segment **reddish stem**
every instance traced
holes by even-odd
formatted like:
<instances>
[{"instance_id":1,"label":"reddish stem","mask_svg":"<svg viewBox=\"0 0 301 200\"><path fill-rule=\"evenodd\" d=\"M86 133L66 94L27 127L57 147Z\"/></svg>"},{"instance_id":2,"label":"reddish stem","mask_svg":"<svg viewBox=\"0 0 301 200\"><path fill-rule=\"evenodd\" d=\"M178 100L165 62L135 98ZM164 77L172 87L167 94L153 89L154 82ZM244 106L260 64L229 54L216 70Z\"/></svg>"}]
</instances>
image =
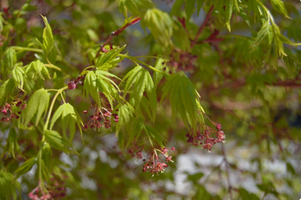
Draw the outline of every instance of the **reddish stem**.
<instances>
[{"instance_id":1,"label":"reddish stem","mask_svg":"<svg viewBox=\"0 0 301 200\"><path fill-rule=\"evenodd\" d=\"M196 43L199 38L199 37L206 25L213 11L214 7L214 5L212 5L203 23L199 29L195 38L191 44L191 47L193 47Z\"/></svg>"},{"instance_id":2,"label":"reddish stem","mask_svg":"<svg viewBox=\"0 0 301 200\"><path fill-rule=\"evenodd\" d=\"M107 44L111 43L110 42L113 38L113 37L117 36L122 33L124 29L131 25L138 23L141 19L140 17L137 17L132 20L132 21L128 23L124 26L111 33L109 37L104 43L104 44L100 46L100 48L97 53L95 57L96 59L99 56L100 52L105 52L105 53L109 51L104 48Z\"/></svg>"}]
</instances>

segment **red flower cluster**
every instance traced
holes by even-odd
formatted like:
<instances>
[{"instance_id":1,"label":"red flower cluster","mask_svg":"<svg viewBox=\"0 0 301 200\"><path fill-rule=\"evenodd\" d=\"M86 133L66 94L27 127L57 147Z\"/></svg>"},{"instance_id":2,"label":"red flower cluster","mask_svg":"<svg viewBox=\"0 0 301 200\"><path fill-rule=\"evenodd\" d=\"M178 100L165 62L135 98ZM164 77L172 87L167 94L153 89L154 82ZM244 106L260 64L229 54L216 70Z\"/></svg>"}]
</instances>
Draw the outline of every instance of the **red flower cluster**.
<instances>
[{"instance_id":1,"label":"red flower cluster","mask_svg":"<svg viewBox=\"0 0 301 200\"><path fill-rule=\"evenodd\" d=\"M207 149L209 153L210 152L213 145L214 145L221 142L225 143L225 135L223 131L220 129L222 128L220 124L216 124L216 130L206 125L205 124L205 128L203 128L203 133L199 133L201 132L199 131L194 132L192 131L186 134L186 137L188 137L187 142L192 144L195 146L202 145L202 148ZM213 134L217 135L216 136L216 138L209 137Z\"/></svg>"},{"instance_id":2,"label":"red flower cluster","mask_svg":"<svg viewBox=\"0 0 301 200\"><path fill-rule=\"evenodd\" d=\"M84 127L84 129L86 129L91 128L91 129L95 128L99 128L104 127L107 129L111 127L111 123L113 119L116 122L120 121L119 120L119 118L117 114L111 114L112 110L104 108L99 109L97 108L96 107L94 115L92 115L91 114L90 119L88 122ZM85 115L88 111L84 110L83 112Z\"/></svg>"},{"instance_id":3,"label":"red flower cluster","mask_svg":"<svg viewBox=\"0 0 301 200\"><path fill-rule=\"evenodd\" d=\"M165 147L161 149L153 149L148 158L148 160L143 166L143 172L147 172L148 171L154 175L155 173L159 174L159 172L163 173L168 166L166 163L170 162L174 162L172 160L172 156L170 156L169 157L168 152L170 150ZM143 146L142 149L135 153L134 154L133 150L129 150L129 154L130 152L134 158L135 157L138 159L144 159L142 160L145 161L147 160L142 158L144 157L143 156L142 152ZM171 150L175 150L174 146L173 148L172 146ZM165 158L165 161L161 158L162 157Z\"/></svg>"},{"instance_id":4,"label":"red flower cluster","mask_svg":"<svg viewBox=\"0 0 301 200\"><path fill-rule=\"evenodd\" d=\"M197 56L195 55L193 55L187 52L183 52L179 50L175 50L170 54L170 58L167 64L169 66L173 68L176 68L177 71L188 71L194 69L195 65L195 60L196 62Z\"/></svg>"},{"instance_id":5,"label":"red flower cluster","mask_svg":"<svg viewBox=\"0 0 301 200\"><path fill-rule=\"evenodd\" d=\"M65 183L64 181L58 178L54 177L50 179L51 183L51 185L46 185L47 193L44 192L40 185L33 190L33 191L28 194L28 197L32 200L45 200L56 199L60 199L66 196L66 188L64 187ZM63 177L66 178L68 177Z\"/></svg>"},{"instance_id":6,"label":"red flower cluster","mask_svg":"<svg viewBox=\"0 0 301 200\"><path fill-rule=\"evenodd\" d=\"M26 101L28 97L26 95L23 99L18 97L10 103L6 103L3 107L0 107L0 110L3 115L3 116L0 120L0 122L8 122L12 119L19 119L21 113L26 107L27 106ZM23 92L20 92L20 94L23 94Z\"/></svg>"}]
</instances>

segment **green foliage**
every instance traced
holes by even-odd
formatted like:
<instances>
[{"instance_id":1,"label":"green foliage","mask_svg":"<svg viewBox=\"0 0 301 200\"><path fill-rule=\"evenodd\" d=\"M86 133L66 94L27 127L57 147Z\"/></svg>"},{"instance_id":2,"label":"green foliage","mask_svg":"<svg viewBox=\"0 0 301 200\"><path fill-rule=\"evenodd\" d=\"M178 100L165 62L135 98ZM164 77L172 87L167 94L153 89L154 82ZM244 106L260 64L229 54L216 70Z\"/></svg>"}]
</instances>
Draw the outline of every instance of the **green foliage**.
<instances>
[{"instance_id":1,"label":"green foliage","mask_svg":"<svg viewBox=\"0 0 301 200\"><path fill-rule=\"evenodd\" d=\"M36 165L36 160L38 160L34 157L32 158L30 158L20 165L20 167L18 167L18 168L14 173L18 178L21 174L22 175L28 172L28 170L29 172L35 163Z\"/></svg>"},{"instance_id":2,"label":"green foliage","mask_svg":"<svg viewBox=\"0 0 301 200\"><path fill-rule=\"evenodd\" d=\"M75 122L77 125L82 135L82 130L81 128L83 124L79 115L72 105L71 105L68 103L64 103L57 109L52 118L49 129L51 130L52 129L54 124L60 116L61 118L61 122L64 136L66 137L67 126L69 130L69 140L71 143L73 139L76 131Z\"/></svg>"},{"instance_id":3,"label":"green foliage","mask_svg":"<svg viewBox=\"0 0 301 200\"><path fill-rule=\"evenodd\" d=\"M0 195L1 199L17 199L16 188L20 193L21 189L21 186L19 182L15 180L15 178L12 173L6 172L1 170L0 173Z\"/></svg>"},{"instance_id":4,"label":"green foliage","mask_svg":"<svg viewBox=\"0 0 301 200\"><path fill-rule=\"evenodd\" d=\"M58 150L60 150L68 154L71 153L75 153L77 154L76 150L73 148L71 143L63 137L56 131L50 130L46 130L44 133L46 140L49 144L52 147Z\"/></svg>"},{"instance_id":5,"label":"green foliage","mask_svg":"<svg viewBox=\"0 0 301 200\"><path fill-rule=\"evenodd\" d=\"M12 94L14 90L15 86L14 80L13 79L9 79L7 80L1 85L0 92L0 106L2 107L5 103L8 97L8 95Z\"/></svg>"},{"instance_id":6,"label":"green foliage","mask_svg":"<svg viewBox=\"0 0 301 200\"><path fill-rule=\"evenodd\" d=\"M14 158L17 156L15 156L15 152L16 152L22 156L23 157L22 153L17 140L17 133L15 129L16 128L11 128L9 132L9 136L8 137L6 146L4 148L3 152L1 156L1 159L4 155L4 153L6 153Z\"/></svg>"},{"instance_id":7,"label":"green foliage","mask_svg":"<svg viewBox=\"0 0 301 200\"><path fill-rule=\"evenodd\" d=\"M168 77L167 81L164 86L163 91L162 100L169 94L170 103L172 108L172 114L174 121L178 113L181 117L186 126L195 127L197 126L197 123L203 123L201 118L203 110L200 109L197 102L200 97L198 93L193 85L188 78L184 73L179 73Z\"/></svg>"},{"instance_id":8,"label":"green foliage","mask_svg":"<svg viewBox=\"0 0 301 200\"><path fill-rule=\"evenodd\" d=\"M95 72L91 71L86 71L84 74L86 75L84 85L84 95L88 98L90 94L92 97L99 106L103 105L103 103L101 100L100 93L103 93L108 101L109 101L111 108L113 108L113 101L115 101L118 97L118 91L120 91L118 86L109 78L106 76L118 78L116 76L106 71L100 70L96 70Z\"/></svg>"},{"instance_id":9,"label":"green foliage","mask_svg":"<svg viewBox=\"0 0 301 200\"><path fill-rule=\"evenodd\" d=\"M143 93L146 92L148 99L148 103L152 111L152 118L153 122L155 120L157 104L157 100L155 86L153 80L151 76L147 70L138 65L133 69L129 72L126 75L123 80L125 82L124 93L124 98L129 91L133 91L130 94L130 100L131 104L135 107L137 115L140 110L140 103L143 96Z\"/></svg>"},{"instance_id":10,"label":"green foliage","mask_svg":"<svg viewBox=\"0 0 301 200\"><path fill-rule=\"evenodd\" d=\"M141 20L141 24L142 28L143 28L147 27L151 32L154 37L159 44L166 47L167 46L172 44L171 37L173 33L173 29L172 28L173 24L172 20L168 14L160 10L154 8L152 9L147 10L144 16Z\"/></svg>"},{"instance_id":11,"label":"green foliage","mask_svg":"<svg viewBox=\"0 0 301 200\"><path fill-rule=\"evenodd\" d=\"M43 113L46 115L49 104L49 100L50 98L48 93L47 90L46 90L42 88L33 93L32 97L30 99L26 108L24 112L23 119L22 121L24 125L27 125L34 117L35 115L35 126L37 126L41 118Z\"/></svg>"},{"instance_id":12,"label":"green foliage","mask_svg":"<svg viewBox=\"0 0 301 200\"><path fill-rule=\"evenodd\" d=\"M300 171L297 164L300 159L300 124L301 50L301 21L298 3L292 1L272 0L185 0L165 1L135 0L92 0L44 1L20 0L20 2L9 2L9 11L4 7L0 13L0 155L0 199L34 198L45 199L61 198L66 195L65 199L215 199L300 199ZM246 185L234 181L233 176L257 186L251 189ZM177 187L183 183L181 179L188 183L184 190Z\"/></svg>"},{"instance_id":13,"label":"green foliage","mask_svg":"<svg viewBox=\"0 0 301 200\"><path fill-rule=\"evenodd\" d=\"M46 55L48 55L51 50L52 50L54 43L52 32L52 30L48 22L46 17L42 16L41 16L43 19L44 23L46 27L44 28L43 35L43 42L41 42L38 40L37 40L40 46L43 50Z\"/></svg>"},{"instance_id":14,"label":"green foliage","mask_svg":"<svg viewBox=\"0 0 301 200\"><path fill-rule=\"evenodd\" d=\"M276 11L280 13L287 18L290 18L288 15L287 11L284 4L282 0L271 0L271 3L273 7Z\"/></svg>"},{"instance_id":15,"label":"green foliage","mask_svg":"<svg viewBox=\"0 0 301 200\"><path fill-rule=\"evenodd\" d=\"M121 51L127 46L125 44L124 46L120 48L118 47L113 49L107 53L102 55L99 59L96 60L95 65L98 69L105 70L107 70L115 67L117 63L121 62L123 60L119 58L116 58Z\"/></svg>"},{"instance_id":16,"label":"green foliage","mask_svg":"<svg viewBox=\"0 0 301 200\"><path fill-rule=\"evenodd\" d=\"M44 64L39 60L31 62L27 67L26 65L26 73L28 77L32 78L37 74L42 80L49 79L50 79L49 71L48 70Z\"/></svg>"},{"instance_id":17,"label":"green foliage","mask_svg":"<svg viewBox=\"0 0 301 200\"><path fill-rule=\"evenodd\" d=\"M143 14L146 10L153 7L155 5L149 0L120 0L119 3L119 9L122 14L127 18L128 16L128 11L132 14L136 16L138 15L139 16Z\"/></svg>"},{"instance_id":18,"label":"green foliage","mask_svg":"<svg viewBox=\"0 0 301 200\"><path fill-rule=\"evenodd\" d=\"M8 48L5 53L3 61L3 65L4 65L6 69L11 70L13 69L15 64L16 64L17 60L17 58L15 50L11 48ZM3 72L5 72L4 69Z\"/></svg>"},{"instance_id":19,"label":"green foliage","mask_svg":"<svg viewBox=\"0 0 301 200\"><path fill-rule=\"evenodd\" d=\"M12 72L12 75L15 82L15 85L19 85L17 86L21 89L23 89L24 81L25 78L23 77L26 77L25 73L23 69L24 68L19 67L15 67Z\"/></svg>"}]
</instances>

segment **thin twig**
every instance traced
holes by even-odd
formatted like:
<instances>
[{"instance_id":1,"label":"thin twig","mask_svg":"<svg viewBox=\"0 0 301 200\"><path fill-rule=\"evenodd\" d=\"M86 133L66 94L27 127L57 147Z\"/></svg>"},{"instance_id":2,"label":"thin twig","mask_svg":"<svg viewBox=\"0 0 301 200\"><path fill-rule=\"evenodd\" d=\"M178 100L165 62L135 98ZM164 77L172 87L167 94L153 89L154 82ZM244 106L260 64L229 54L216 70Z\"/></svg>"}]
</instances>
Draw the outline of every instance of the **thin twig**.
<instances>
[{"instance_id":1,"label":"thin twig","mask_svg":"<svg viewBox=\"0 0 301 200\"><path fill-rule=\"evenodd\" d=\"M224 158L225 164L225 168L227 179L228 186L228 190L230 197L231 200L233 200L232 191L232 187L230 181L229 174L228 165L228 161L227 159L225 150L224 145L225 144L221 143L221 147L223 156Z\"/></svg>"},{"instance_id":2,"label":"thin twig","mask_svg":"<svg viewBox=\"0 0 301 200\"><path fill-rule=\"evenodd\" d=\"M199 29L195 38L191 44L191 47L193 47L196 43L199 38L199 37L206 25L213 11L214 7L214 5L212 5L203 23Z\"/></svg>"},{"instance_id":3,"label":"thin twig","mask_svg":"<svg viewBox=\"0 0 301 200\"><path fill-rule=\"evenodd\" d=\"M219 164L213 168L213 169L207 176L203 182L204 185L206 182L213 173L214 172L218 169L220 169L221 165L224 163L224 159L219 163L221 164Z\"/></svg>"},{"instance_id":4,"label":"thin twig","mask_svg":"<svg viewBox=\"0 0 301 200\"><path fill-rule=\"evenodd\" d=\"M104 48L107 44L109 44L110 43L113 38L113 37L117 36L122 33L124 29L131 25L138 23L141 19L140 17L137 17L132 20L132 21L128 23L124 26L111 33L109 37L104 43L104 44L101 45L100 48L97 53L95 57L96 59L99 56L100 52L107 52L109 51Z\"/></svg>"}]
</instances>

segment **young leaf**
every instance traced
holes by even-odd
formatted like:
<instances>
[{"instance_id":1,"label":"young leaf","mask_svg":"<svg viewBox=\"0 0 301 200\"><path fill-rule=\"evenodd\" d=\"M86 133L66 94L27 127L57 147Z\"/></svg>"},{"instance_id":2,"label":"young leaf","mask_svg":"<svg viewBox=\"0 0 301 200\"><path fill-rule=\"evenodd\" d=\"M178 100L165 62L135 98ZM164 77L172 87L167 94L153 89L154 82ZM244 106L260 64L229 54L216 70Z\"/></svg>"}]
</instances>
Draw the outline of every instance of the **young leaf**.
<instances>
[{"instance_id":1,"label":"young leaf","mask_svg":"<svg viewBox=\"0 0 301 200\"><path fill-rule=\"evenodd\" d=\"M9 94L10 96L13 92L15 88L15 83L13 79L9 79L7 80L1 85L0 90L0 107L1 107L5 104Z\"/></svg>"},{"instance_id":2,"label":"young leaf","mask_svg":"<svg viewBox=\"0 0 301 200\"><path fill-rule=\"evenodd\" d=\"M4 148L4 150L1 156L1 158L3 157L6 152L8 155L12 155L14 159L15 157L15 152L18 152L24 159L24 156L23 156L17 140L17 133L15 129L16 128L11 127L9 133L9 134L6 145Z\"/></svg>"},{"instance_id":3,"label":"young leaf","mask_svg":"<svg viewBox=\"0 0 301 200\"><path fill-rule=\"evenodd\" d=\"M192 14L195 7L195 0L187 0L185 3L185 11L187 18L185 18L189 21L190 18Z\"/></svg>"},{"instance_id":4,"label":"young leaf","mask_svg":"<svg viewBox=\"0 0 301 200\"><path fill-rule=\"evenodd\" d=\"M21 191L21 186L19 182L15 180L15 177L11 173L0 170L0 197L8 200L13 199L13 200L17 199L17 190L20 195Z\"/></svg>"},{"instance_id":5,"label":"young leaf","mask_svg":"<svg viewBox=\"0 0 301 200\"><path fill-rule=\"evenodd\" d=\"M49 144L52 147L58 150L65 152L66 154L73 153L78 154L74 148L73 148L71 143L60 135L57 131L50 130L46 130L44 133L46 140Z\"/></svg>"},{"instance_id":6,"label":"young leaf","mask_svg":"<svg viewBox=\"0 0 301 200\"><path fill-rule=\"evenodd\" d=\"M173 21L172 20L168 14L160 10L153 8L155 9L148 9L141 21L141 25L144 30L146 26L150 30L152 34L152 35L159 44L165 47L172 44L172 42L171 38L173 33L173 28L172 30L173 25Z\"/></svg>"},{"instance_id":7,"label":"young leaf","mask_svg":"<svg viewBox=\"0 0 301 200\"><path fill-rule=\"evenodd\" d=\"M180 73L176 74L169 77L168 78L163 89L163 93L161 101L170 93L170 103L171 103L173 119L175 120L176 115L179 113L183 121L187 126L196 127L197 122L201 122L201 113L199 113L199 107L197 103L199 96L193 85L184 73Z\"/></svg>"},{"instance_id":8,"label":"young leaf","mask_svg":"<svg viewBox=\"0 0 301 200\"><path fill-rule=\"evenodd\" d=\"M128 142L126 146L127 149L128 145L132 143L139 138L141 133L144 128L144 122L142 118L140 116L138 119L133 122L131 133L130 138L129 136Z\"/></svg>"},{"instance_id":9,"label":"young leaf","mask_svg":"<svg viewBox=\"0 0 301 200\"><path fill-rule=\"evenodd\" d=\"M252 49L251 52L255 50L262 41L270 32L270 26L271 28L269 21L265 21L267 22L264 22L260 30L257 34L257 36L255 40L251 46L250 48Z\"/></svg>"},{"instance_id":10,"label":"young leaf","mask_svg":"<svg viewBox=\"0 0 301 200\"><path fill-rule=\"evenodd\" d=\"M89 95L89 93L99 106L103 105L102 104L99 92L103 93L109 102L112 109L113 107L113 101L115 101L119 96L118 92L119 90L118 86L110 79L107 76L118 78L118 77L105 71L101 70L97 70L96 72L91 71L86 74L84 86L84 94L87 98Z\"/></svg>"},{"instance_id":11,"label":"young leaf","mask_svg":"<svg viewBox=\"0 0 301 200\"><path fill-rule=\"evenodd\" d=\"M35 123L36 127L38 123L44 112L46 116L46 114L49 103L49 97L48 93L44 88L37 90L32 96L29 101L27 106L24 112L23 119L23 124L26 125L30 122L32 118L36 115L36 119Z\"/></svg>"},{"instance_id":12,"label":"young leaf","mask_svg":"<svg viewBox=\"0 0 301 200\"><path fill-rule=\"evenodd\" d=\"M37 159L34 157L32 158L27 159L20 167L19 165L19 168L13 173L16 174L16 177L20 177L19 176L24 174L31 170L31 169L36 162Z\"/></svg>"},{"instance_id":13,"label":"young leaf","mask_svg":"<svg viewBox=\"0 0 301 200\"><path fill-rule=\"evenodd\" d=\"M8 48L5 53L4 56L4 64L5 68L10 69L8 70L12 70L17 61L17 58L15 50L12 48Z\"/></svg>"},{"instance_id":14,"label":"young leaf","mask_svg":"<svg viewBox=\"0 0 301 200\"><path fill-rule=\"evenodd\" d=\"M137 16L141 16L146 10L151 8L155 6L154 5L151 0L121 0L119 4L119 9L121 10L125 17L127 17L126 10L127 10L133 14L133 15Z\"/></svg>"},{"instance_id":15,"label":"young leaf","mask_svg":"<svg viewBox=\"0 0 301 200\"><path fill-rule=\"evenodd\" d=\"M45 80L45 77L49 79L51 78L49 74L49 72L46 66L39 60L35 61L34 61L29 64L26 68L26 74L30 77L34 77L35 74L39 74L38 75L41 79Z\"/></svg>"},{"instance_id":16,"label":"young leaf","mask_svg":"<svg viewBox=\"0 0 301 200\"><path fill-rule=\"evenodd\" d=\"M128 73L124 78L124 81L126 81L126 84L124 90L124 97L125 97L127 93L133 85L132 92L130 95L130 101L135 105L136 111L137 112L139 111L140 103L142 96L145 91L149 100L150 106L153 112L153 121L155 118L155 114L157 106L157 100L155 86L151 77L148 71L140 66L137 66L129 72Z\"/></svg>"},{"instance_id":17,"label":"young leaf","mask_svg":"<svg viewBox=\"0 0 301 200\"><path fill-rule=\"evenodd\" d=\"M180 10L182 6L185 1L186 0L176 0L174 3L171 11L170 14L172 16L177 15L175 14L179 13Z\"/></svg>"},{"instance_id":18,"label":"young leaf","mask_svg":"<svg viewBox=\"0 0 301 200\"><path fill-rule=\"evenodd\" d=\"M225 14L226 14L225 19L226 17L226 25L230 33L231 31L230 22L232 14L233 8L233 1L236 1L234 0L226 0L226 6L225 4L226 9Z\"/></svg>"},{"instance_id":19,"label":"young leaf","mask_svg":"<svg viewBox=\"0 0 301 200\"><path fill-rule=\"evenodd\" d=\"M144 129L145 133L148 135L149 139L151 139L152 141L152 139L156 141L156 143L162 147L164 147L164 143L166 143L166 140L165 139L157 130L150 126L146 125L145 124Z\"/></svg>"},{"instance_id":20,"label":"young leaf","mask_svg":"<svg viewBox=\"0 0 301 200\"><path fill-rule=\"evenodd\" d=\"M196 0L197 6L197 16L199 16L199 13L202 7L205 0Z\"/></svg>"},{"instance_id":21,"label":"young leaf","mask_svg":"<svg viewBox=\"0 0 301 200\"><path fill-rule=\"evenodd\" d=\"M158 58L155 65L155 68L161 71L163 71L164 67L166 67L166 64L167 60L162 58ZM154 71L153 78L155 87L157 88L157 87L159 83L163 77L163 74L156 71Z\"/></svg>"},{"instance_id":22,"label":"young leaf","mask_svg":"<svg viewBox=\"0 0 301 200\"><path fill-rule=\"evenodd\" d=\"M276 11L280 13L284 16L288 18L290 18L288 15L287 11L284 4L282 0L270 0L273 7Z\"/></svg>"},{"instance_id":23,"label":"young leaf","mask_svg":"<svg viewBox=\"0 0 301 200\"><path fill-rule=\"evenodd\" d=\"M130 120L133 116L133 110L128 104L124 104L118 107L118 114L119 120L117 124L116 125L116 135L117 137L122 126L126 125L130 123Z\"/></svg>"},{"instance_id":24,"label":"young leaf","mask_svg":"<svg viewBox=\"0 0 301 200\"><path fill-rule=\"evenodd\" d=\"M115 67L117 63L117 62L121 62L123 59L124 58L119 58L117 57L120 52L127 46L125 45L122 47L118 47L113 49L108 52L103 54L100 58L96 60L95 65L98 69L100 69L107 70Z\"/></svg>"},{"instance_id":25,"label":"young leaf","mask_svg":"<svg viewBox=\"0 0 301 200\"><path fill-rule=\"evenodd\" d=\"M22 67L15 67L12 71L12 76L14 80L16 85L21 89L23 89L24 81L26 77L26 75Z\"/></svg>"},{"instance_id":26,"label":"young leaf","mask_svg":"<svg viewBox=\"0 0 301 200\"><path fill-rule=\"evenodd\" d=\"M44 51L46 55L50 52L54 45L54 41L53 37L52 30L48 22L46 17L42 16L41 16L43 19L45 26L43 33L43 43L41 43L41 42L37 40L39 44Z\"/></svg>"},{"instance_id":27,"label":"young leaf","mask_svg":"<svg viewBox=\"0 0 301 200\"><path fill-rule=\"evenodd\" d=\"M75 121L82 135L82 131L81 126L82 128L83 124L79 115L72 105L68 103L64 103L57 109L52 118L49 129L53 129L52 128L57 119L61 116L61 120L63 132L64 135L66 135L67 127L69 128L69 139L70 143L72 141L75 134Z\"/></svg>"}]
</instances>

